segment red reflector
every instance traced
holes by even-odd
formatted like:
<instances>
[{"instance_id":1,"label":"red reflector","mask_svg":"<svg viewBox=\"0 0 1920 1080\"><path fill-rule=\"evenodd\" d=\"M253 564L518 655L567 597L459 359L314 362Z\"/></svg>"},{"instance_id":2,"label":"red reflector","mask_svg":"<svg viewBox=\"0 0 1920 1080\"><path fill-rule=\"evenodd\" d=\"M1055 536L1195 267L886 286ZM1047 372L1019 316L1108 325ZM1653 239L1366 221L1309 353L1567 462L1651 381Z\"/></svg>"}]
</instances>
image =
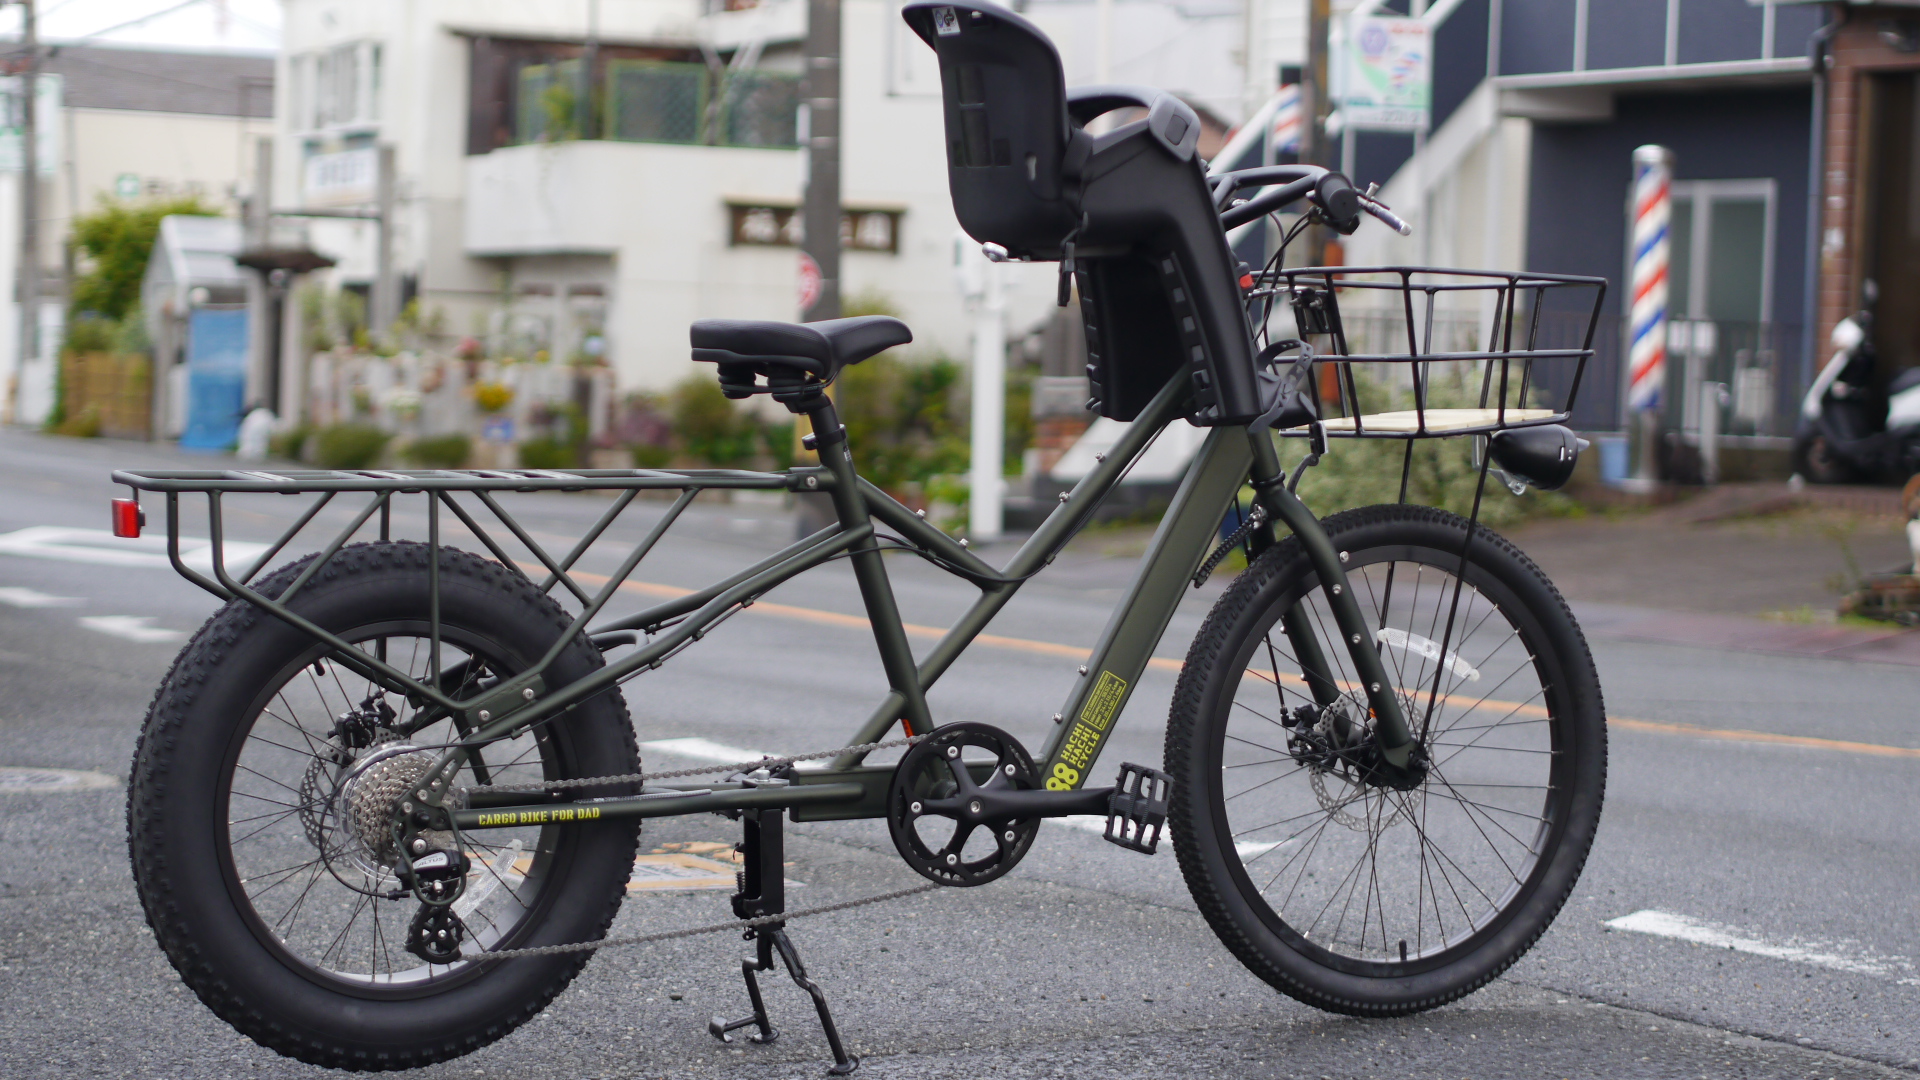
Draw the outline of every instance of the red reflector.
<instances>
[{"instance_id":1,"label":"red reflector","mask_svg":"<svg viewBox=\"0 0 1920 1080\"><path fill-rule=\"evenodd\" d=\"M1244 290L1251 290L1254 285L1254 277L1250 274L1244 274L1239 280L1239 286Z\"/></svg>"},{"instance_id":2,"label":"red reflector","mask_svg":"<svg viewBox=\"0 0 1920 1080\"><path fill-rule=\"evenodd\" d=\"M139 538L145 521L144 511L136 500L114 499L111 504L112 514L112 532L116 537L127 538Z\"/></svg>"}]
</instances>

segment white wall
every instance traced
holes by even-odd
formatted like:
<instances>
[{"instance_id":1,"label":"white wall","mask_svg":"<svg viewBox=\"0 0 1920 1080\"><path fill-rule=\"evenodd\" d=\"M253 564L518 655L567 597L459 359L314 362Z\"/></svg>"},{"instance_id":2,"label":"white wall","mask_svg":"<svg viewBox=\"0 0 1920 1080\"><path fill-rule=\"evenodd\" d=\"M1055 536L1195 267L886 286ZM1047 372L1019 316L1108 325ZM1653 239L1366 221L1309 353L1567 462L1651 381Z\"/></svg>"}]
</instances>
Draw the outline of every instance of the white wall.
<instances>
[{"instance_id":1,"label":"white wall","mask_svg":"<svg viewBox=\"0 0 1920 1080\"><path fill-rule=\"evenodd\" d=\"M397 147L401 206L395 257L403 273L420 273L422 303L446 311L450 330L465 332L499 301L502 272L515 277L515 257L597 253L611 256L610 341L615 366L628 388L662 389L690 373L685 324L699 316L796 319L796 252L790 248L730 248L727 197L796 201L804 188L801 152L600 142L510 148L479 158L466 157L468 43L454 29L540 36L578 36L584 29L585 3L532 6L513 2L289 0L277 112L290 118L288 57L355 40L378 38L385 48L385 90L376 131ZM899 21L897 0L846 0L843 6L843 202L903 207L898 254L850 251L843 254L843 295L882 293L914 327L918 346L964 357L969 350L969 329L950 269L955 222L948 195L938 85L913 87L890 75L889 48L927 49ZM601 32L608 39L692 43L698 30L694 0L603 4ZM335 278L370 278L373 228L337 220L310 226L313 245L341 260ZM1054 268L1013 268L1008 319L1017 330L1040 320L1053 300ZM305 142L326 134L283 130L276 172L286 178L282 203L294 200Z\"/></svg>"}]
</instances>

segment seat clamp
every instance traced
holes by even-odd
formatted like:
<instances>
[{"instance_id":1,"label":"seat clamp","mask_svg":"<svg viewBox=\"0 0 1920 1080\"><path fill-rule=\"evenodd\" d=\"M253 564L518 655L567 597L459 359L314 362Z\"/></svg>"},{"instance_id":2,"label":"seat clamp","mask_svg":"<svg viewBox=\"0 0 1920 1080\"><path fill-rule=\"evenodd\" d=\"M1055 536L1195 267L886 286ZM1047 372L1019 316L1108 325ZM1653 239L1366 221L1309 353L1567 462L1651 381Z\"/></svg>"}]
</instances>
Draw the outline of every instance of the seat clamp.
<instances>
[{"instance_id":1,"label":"seat clamp","mask_svg":"<svg viewBox=\"0 0 1920 1080\"><path fill-rule=\"evenodd\" d=\"M822 441L818 432L810 432L802 437L801 442L804 449L817 452ZM846 434L846 428L844 424L839 424L835 431L828 433L829 437L825 441L830 445L837 442L844 441Z\"/></svg>"}]
</instances>

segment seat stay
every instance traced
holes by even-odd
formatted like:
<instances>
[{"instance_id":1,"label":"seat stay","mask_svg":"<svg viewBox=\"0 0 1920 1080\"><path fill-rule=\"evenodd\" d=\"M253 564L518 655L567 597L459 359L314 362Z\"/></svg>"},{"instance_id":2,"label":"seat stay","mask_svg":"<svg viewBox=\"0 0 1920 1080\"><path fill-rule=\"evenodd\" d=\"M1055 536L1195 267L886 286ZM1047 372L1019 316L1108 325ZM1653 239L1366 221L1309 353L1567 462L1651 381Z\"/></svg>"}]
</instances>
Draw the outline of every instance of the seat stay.
<instances>
[{"instance_id":1,"label":"seat stay","mask_svg":"<svg viewBox=\"0 0 1920 1080\"><path fill-rule=\"evenodd\" d=\"M899 699L898 709L884 723L889 727L896 718L904 724L909 735L925 734L934 728L925 694L870 519L868 503L847 446L845 428L839 423L832 399L819 394L806 412L815 435L820 462L834 478L828 492L842 531L866 530L868 535L850 549L849 557L891 691L888 700Z\"/></svg>"}]
</instances>

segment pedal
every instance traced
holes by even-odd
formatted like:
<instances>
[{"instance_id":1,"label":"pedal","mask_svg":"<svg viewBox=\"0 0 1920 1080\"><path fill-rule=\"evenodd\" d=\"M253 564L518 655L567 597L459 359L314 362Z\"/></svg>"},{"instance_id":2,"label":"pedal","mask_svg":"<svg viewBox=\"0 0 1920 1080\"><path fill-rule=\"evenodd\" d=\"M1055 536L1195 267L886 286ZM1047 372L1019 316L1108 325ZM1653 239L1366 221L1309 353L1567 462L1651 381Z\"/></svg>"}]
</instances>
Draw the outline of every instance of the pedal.
<instances>
[{"instance_id":1,"label":"pedal","mask_svg":"<svg viewBox=\"0 0 1920 1080\"><path fill-rule=\"evenodd\" d=\"M1108 841L1127 849L1147 854L1155 853L1168 812L1168 801L1171 789L1171 776L1165 772L1125 762L1121 767L1109 804L1108 817L1104 835Z\"/></svg>"}]
</instances>

